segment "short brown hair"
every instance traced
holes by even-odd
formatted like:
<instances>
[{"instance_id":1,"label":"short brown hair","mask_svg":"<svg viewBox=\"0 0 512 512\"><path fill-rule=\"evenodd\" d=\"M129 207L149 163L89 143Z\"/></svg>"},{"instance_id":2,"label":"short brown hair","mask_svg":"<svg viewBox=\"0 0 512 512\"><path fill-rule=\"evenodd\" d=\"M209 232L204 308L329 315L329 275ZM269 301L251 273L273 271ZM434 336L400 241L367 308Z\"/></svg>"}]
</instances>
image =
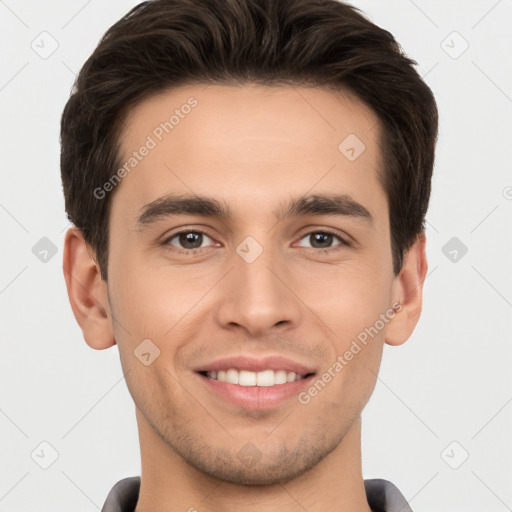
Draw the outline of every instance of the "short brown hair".
<instances>
[{"instance_id":1,"label":"short brown hair","mask_svg":"<svg viewBox=\"0 0 512 512\"><path fill-rule=\"evenodd\" d=\"M380 143L384 167L378 175L388 199L394 274L398 274L402 266L404 254L424 231L438 131L438 112L433 94L414 68L417 62L407 57L392 35L367 19L359 9L336 0L155 0L140 3L108 30L79 73L61 118L61 174L68 218L82 233L95 252L103 280L107 278L110 207L114 191L99 200L92 192L110 179L119 166L119 136L127 112L139 102L154 94L178 85L206 83L311 86L350 91L377 114L381 125Z\"/></svg>"}]
</instances>

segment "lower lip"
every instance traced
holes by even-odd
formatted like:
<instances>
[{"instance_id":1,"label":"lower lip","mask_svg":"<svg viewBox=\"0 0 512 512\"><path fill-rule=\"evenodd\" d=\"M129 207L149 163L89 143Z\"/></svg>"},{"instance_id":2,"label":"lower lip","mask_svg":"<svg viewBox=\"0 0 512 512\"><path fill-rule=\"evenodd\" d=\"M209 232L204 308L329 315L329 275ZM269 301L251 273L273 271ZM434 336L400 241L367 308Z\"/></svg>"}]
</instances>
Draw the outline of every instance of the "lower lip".
<instances>
[{"instance_id":1,"label":"lower lip","mask_svg":"<svg viewBox=\"0 0 512 512\"><path fill-rule=\"evenodd\" d=\"M293 382L271 386L242 386L212 379L198 373L197 375L208 388L208 389L227 401L237 406L252 410L262 410L274 408L283 402L293 397L297 397L301 390L309 385L314 375Z\"/></svg>"}]
</instances>

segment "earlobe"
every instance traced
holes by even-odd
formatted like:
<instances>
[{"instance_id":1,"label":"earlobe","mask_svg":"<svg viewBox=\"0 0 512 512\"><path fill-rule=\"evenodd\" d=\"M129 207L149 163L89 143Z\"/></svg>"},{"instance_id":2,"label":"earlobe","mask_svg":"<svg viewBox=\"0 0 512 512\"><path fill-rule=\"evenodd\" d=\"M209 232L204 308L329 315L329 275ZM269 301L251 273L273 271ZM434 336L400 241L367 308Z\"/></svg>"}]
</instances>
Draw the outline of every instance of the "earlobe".
<instances>
[{"instance_id":1,"label":"earlobe","mask_svg":"<svg viewBox=\"0 0 512 512\"><path fill-rule=\"evenodd\" d=\"M404 257L404 263L399 275L395 279L393 286L393 292L394 302L398 303L402 306L387 326L385 341L390 345L400 345L409 339L420 318L422 307L423 285L427 272L428 267L426 255L426 238L422 233Z\"/></svg>"},{"instance_id":2,"label":"earlobe","mask_svg":"<svg viewBox=\"0 0 512 512\"><path fill-rule=\"evenodd\" d=\"M64 244L63 269L69 299L75 318L82 330L84 338L88 345L95 349L105 349L115 344L110 313L108 303L108 295L107 284L101 277L99 266L91 255L91 250L78 228L72 227L66 233Z\"/></svg>"}]
</instances>

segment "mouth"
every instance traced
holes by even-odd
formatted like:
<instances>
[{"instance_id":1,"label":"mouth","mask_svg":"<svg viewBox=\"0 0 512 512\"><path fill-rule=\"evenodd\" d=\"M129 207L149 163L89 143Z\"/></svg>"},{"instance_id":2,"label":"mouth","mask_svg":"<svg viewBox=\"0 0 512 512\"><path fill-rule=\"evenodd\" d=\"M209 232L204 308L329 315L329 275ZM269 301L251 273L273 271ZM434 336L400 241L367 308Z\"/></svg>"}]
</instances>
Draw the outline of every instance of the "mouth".
<instances>
[{"instance_id":1,"label":"mouth","mask_svg":"<svg viewBox=\"0 0 512 512\"><path fill-rule=\"evenodd\" d=\"M310 385L317 372L307 366L283 357L252 358L245 356L226 358L195 369L194 373L200 380L200 384L217 400L248 410L271 410L282 406L291 399L296 398L303 389Z\"/></svg>"},{"instance_id":2,"label":"mouth","mask_svg":"<svg viewBox=\"0 0 512 512\"><path fill-rule=\"evenodd\" d=\"M314 376L314 372L301 374L293 371L267 369L259 372L230 368L226 370L210 371L199 371L198 373L209 379L230 384L246 387L264 387L279 386L298 381Z\"/></svg>"},{"instance_id":3,"label":"mouth","mask_svg":"<svg viewBox=\"0 0 512 512\"><path fill-rule=\"evenodd\" d=\"M258 372L254 372L243 370L229 369L225 371L202 371L194 373L199 377L201 385L217 400L233 405L238 409L253 411L274 410L284 406L290 400L297 401L298 396L306 387L311 385L315 373L299 374L282 370L265 370Z\"/></svg>"}]
</instances>

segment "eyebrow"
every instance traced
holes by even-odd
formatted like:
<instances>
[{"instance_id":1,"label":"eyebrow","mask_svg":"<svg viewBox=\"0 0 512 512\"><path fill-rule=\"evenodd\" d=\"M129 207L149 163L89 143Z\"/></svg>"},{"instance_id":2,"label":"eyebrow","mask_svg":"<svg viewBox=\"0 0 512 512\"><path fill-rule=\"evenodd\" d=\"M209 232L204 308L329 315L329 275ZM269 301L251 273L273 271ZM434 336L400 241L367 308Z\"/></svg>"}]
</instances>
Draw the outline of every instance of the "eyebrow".
<instances>
[{"instance_id":1,"label":"eyebrow","mask_svg":"<svg viewBox=\"0 0 512 512\"><path fill-rule=\"evenodd\" d=\"M145 205L136 223L140 229L157 222L161 219L179 215L193 215L204 216L221 219L230 219L231 211L227 204L214 198L205 196L168 194ZM293 217L313 215L342 216L362 219L373 225L373 217L367 208L346 194L309 194L311 195L297 197L287 202L282 202L279 208L273 212L277 220Z\"/></svg>"}]
</instances>

